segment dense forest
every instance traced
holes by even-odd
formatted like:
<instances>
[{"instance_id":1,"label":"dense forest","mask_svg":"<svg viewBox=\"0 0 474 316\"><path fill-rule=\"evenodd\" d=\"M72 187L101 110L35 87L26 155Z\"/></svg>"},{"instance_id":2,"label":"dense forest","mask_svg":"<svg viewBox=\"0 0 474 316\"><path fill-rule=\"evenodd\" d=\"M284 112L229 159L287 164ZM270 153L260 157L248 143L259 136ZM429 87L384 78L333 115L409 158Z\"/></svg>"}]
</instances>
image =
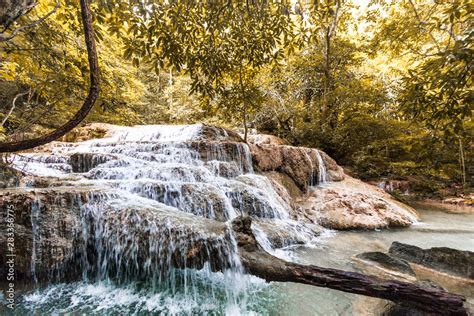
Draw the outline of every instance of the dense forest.
<instances>
[{"instance_id":1,"label":"dense forest","mask_svg":"<svg viewBox=\"0 0 474 316\"><path fill-rule=\"evenodd\" d=\"M434 1L430 0L314 1L205 1L128 1L100 0L90 3L101 81L99 98L83 123L102 122L123 125L205 122L239 129L245 137L255 131L281 136L292 144L320 148L358 177L369 180L383 178L409 180L421 195L432 196L464 193L472 184L472 132L474 25L472 1L464 0ZM42 0L16 15L8 6L22 1L7 1L1 13L0 54L0 142L8 142L32 138L54 130L74 116L85 98L90 79L88 59L79 0Z\"/></svg>"}]
</instances>

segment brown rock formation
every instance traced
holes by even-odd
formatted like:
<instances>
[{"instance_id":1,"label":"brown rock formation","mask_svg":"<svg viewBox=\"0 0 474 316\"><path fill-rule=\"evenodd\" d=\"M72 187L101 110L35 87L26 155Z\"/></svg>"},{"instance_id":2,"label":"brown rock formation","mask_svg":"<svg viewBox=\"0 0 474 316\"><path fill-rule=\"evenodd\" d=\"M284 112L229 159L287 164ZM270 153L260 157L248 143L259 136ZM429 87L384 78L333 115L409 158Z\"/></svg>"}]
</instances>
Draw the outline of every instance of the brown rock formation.
<instances>
[{"instance_id":1,"label":"brown rock formation","mask_svg":"<svg viewBox=\"0 0 474 316\"><path fill-rule=\"evenodd\" d=\"M307 199L302 202L302 206L308 217L318 222L326 227L343 230L348 229L370 229L392 227L402 227L411 225L417 219L417 215L415 211L409 207L393 200L389 195L374 187L352 178L347 177L344 181L326 186L312 191Z\"/></svg>"}]
</instances>

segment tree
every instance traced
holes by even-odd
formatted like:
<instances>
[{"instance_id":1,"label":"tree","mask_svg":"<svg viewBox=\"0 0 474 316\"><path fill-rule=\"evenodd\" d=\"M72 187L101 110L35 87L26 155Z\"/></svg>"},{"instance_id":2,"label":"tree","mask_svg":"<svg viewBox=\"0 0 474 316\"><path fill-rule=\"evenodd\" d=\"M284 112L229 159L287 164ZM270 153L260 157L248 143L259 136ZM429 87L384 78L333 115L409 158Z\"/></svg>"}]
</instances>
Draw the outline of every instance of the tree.
<instances>
[{"instance_id":1,"label":"tree","mask_svg":"<svg viewBox=\"0 0 474 316\"><path fill-rule=\"evenodd\" d=\"M377 49L383 48L389 53L398 55L403 54L408 56L411 65L404 75L399 95L401 109L406 115L423 124L432 132L434 136L447 143L454 141L459 142L460 161L463 177L463 183L466 184L466 176L463 139L471 121L474 97L473 83L474 73L473 59L474 53L474 35L472 31L474 24L472 17L474 9L472 2L462 0L426 2L422 1L407 0L400 2L383 2L384 10L388 11L387 17L381 21L374 38ZM398 40L403 37L403 41Z\"/></svg>"},{"instance_id":2,"label":"tree","mask_svg":"<svg viewBox=\"0 0 474 316\"><path fill-rule=\"evenodd\" d=\"M32 148L46 144L64 135L78 125L87 115L92 108L99 95L99 71L94 36L94 32L92 26L92 19L88 0L81 0L81 14L84 30L85 39L88 55L88 59L90 70L90 83L89 92L82 106L70 120L60 127L53 131L43 136L36 138L27 140L23 140L15 142L0 143L0 152L13 152Z\"/></svg>"},{"instance_id":3,"label":"tree","mask_svg":"<svg viewBox=\"0 0 474 316\"><path fill-rule=\"evenodd\" d=\"M95 35L101 38L100 25L107 25L108 31L120 37L126 45L124 55L137 66L142 62L153 67L158 72L164 69L166 62L179 72L184 69L192 78L191 91L212 98L224 91L224 81L235 78L240 69L248 67L258 68L279 57L278 45L284 38L289 36L289 3L244 3L231 1L201 4L179 1L166 4L155 3L154 1L132 1L128 2L118 1L105 1L95 8L96 24L97 29ZM79 123L91 109L89 109L66 124L67 128L61 127L42 141L50 140L63 134L73 125ZM66 24L74 28L74 16L69 12L61 12L60 17L67 16ZM31 141L26 145L20 146L16 144L14 149L25 148L40 143ZM13 148L12 144L2 146L3 151L8 147ZM241 96L239 100L247 100L247 96Z\"/></svg>"},{"instance_id":4,"label":"tree","mask_svg":"<svg viewBox=\"0 0 474 316\"><path fill-rule=\"evenodd\" d=\"M198 93L205 98L227 98L224 102L216 103L228 107L232 112L239 111L242 119L246 139L248 115L251 107L256 106L250 97L255 89L247 87L255 73L263 66L281 58L281 45L292 37L291 6L289 2L261 2L223 1L199 3L195 2L179 1L167 3L157 3L153 1L132 1L128 3L111 3L105 14L110 14L109 19L120 19L128 21L126 29L115 27L110 30L121 35L127 44L125 55L138 65L140 61L149 64L158 72L168 66L188 74L192 81L191 92ZM115 16L112 12L118 12Z\"/></svg>"}]
</instances>

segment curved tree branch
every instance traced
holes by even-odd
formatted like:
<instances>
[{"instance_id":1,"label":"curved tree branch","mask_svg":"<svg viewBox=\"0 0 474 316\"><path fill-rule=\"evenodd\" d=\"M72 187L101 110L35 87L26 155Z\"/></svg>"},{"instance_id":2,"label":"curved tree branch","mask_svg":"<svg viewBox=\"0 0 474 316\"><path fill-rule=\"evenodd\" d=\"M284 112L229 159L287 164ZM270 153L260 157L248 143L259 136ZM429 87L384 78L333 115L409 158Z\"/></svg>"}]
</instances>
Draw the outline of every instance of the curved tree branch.
<instances>
[{"instance_id":1,"label":"curved tree branch","mask_svg":"<svg viewBox=\"0 0 474 316\"><path fill-rule=\"evenodd\" d=\"M17 94L14 98L12 102L12 104L9 110L5 115L5 116L2 120L0 124L0 127L4 127L3 126L6 122L12 113L15 108L17 99L22 96L27 94L31 93L31 89L28 90L28 91L21 93Z\"/></svg>"},{"instance_id":2,"label":"curved tree branch","mask_svg":"<svg viewBox=\"0 0 474 316\"><path fill-rule=\"evenodd\" d=\"M99 95L100 87L100 82L98 61L92 25L92 19L89 6L89 0L80 0L82 21L84 28L85 41L87 48L90 71L90 85L88 94L82 106L70 120L57 129L43 136L34 139L18 141L14 142L0 143L0 153L5 152L14 152L29 149L46 144L61 137L78 125L84 120L92 108Z\"/></svg>"}]
</instances>

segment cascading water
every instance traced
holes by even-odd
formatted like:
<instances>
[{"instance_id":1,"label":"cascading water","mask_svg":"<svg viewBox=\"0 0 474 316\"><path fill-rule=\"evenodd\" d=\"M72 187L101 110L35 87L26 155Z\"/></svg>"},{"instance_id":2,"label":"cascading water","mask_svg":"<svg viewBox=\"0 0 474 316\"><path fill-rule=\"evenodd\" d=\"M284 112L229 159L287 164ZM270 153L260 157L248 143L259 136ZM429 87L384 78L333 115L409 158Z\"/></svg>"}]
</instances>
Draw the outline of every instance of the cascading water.
<instances>
[{"instance_id":1,"label":"cascading water","mask_svg":"<svg viewBox=\"0 0 474 316\"><path fill-rule=\"evenodd\" d=\"M84 282L77 286L86 287L90 294L94 283L98 292L109 291L116 283L126 287L130 295L151 296L142 292L144 286L152 291L155 304L152 308L137 299L135 311L158 311L166 313L206 313L210 311L221 313L231 310L249 313L248 294L261 288L261 284L244 275L232 230L228 228L222 237L212 232L213 225L223 225L239 215L249 215L261 221L255 227L279 227L280 231L274 236L281 246L310 241L316 233L289 215L290 206L281 198L267 178L253 173L252 159L248 145L238 140L232 140L225 130L201 125L183 126L142 126L115 130L110 137L72 144L59 143L51 146L51 152L24 154L15 160L16 167L34 175L59 178L60 185L73 186L81 185L98 187L111 193L91 196L80 208L81 218L77 250ZM283 257L284 253L275 251L264 229L255 228L259 240L264 248ZM78 298L75 290L63 288L73 300L93 300L93 294ZM182 300L185 306L175 307L166 302L171 296L175 302ZM327 178L321 174L325 164L319 163L319 184ZM210 297L224 303L217 305Z\"/></svg>"},{"instance_id":2,"label":"cascading water","mask_svg":"<svg viewBox=\"0 0 474 316\"><path fill-rule=\"evenodd\" d=\"M318 163L318 184L321 185L327 182L327 172L324 161L319 150L316 150L316 155Z\"/></svg>"},{"instance_id":3,"label":"cascading water","mask_svg":"<svg viewBox=\"0 0 474 316\"><path fill-rule=\"evenodd\" d=\"M31 210L31 216L32 238L31 261L31 272L32 278L35 283L39 283L36 275L36 267L37 251L36 247L38 237L39 239L38 228L38 218L40 210L40 201L36 200L35 200L32 205Z\"/></svg>"}]
</instances>

